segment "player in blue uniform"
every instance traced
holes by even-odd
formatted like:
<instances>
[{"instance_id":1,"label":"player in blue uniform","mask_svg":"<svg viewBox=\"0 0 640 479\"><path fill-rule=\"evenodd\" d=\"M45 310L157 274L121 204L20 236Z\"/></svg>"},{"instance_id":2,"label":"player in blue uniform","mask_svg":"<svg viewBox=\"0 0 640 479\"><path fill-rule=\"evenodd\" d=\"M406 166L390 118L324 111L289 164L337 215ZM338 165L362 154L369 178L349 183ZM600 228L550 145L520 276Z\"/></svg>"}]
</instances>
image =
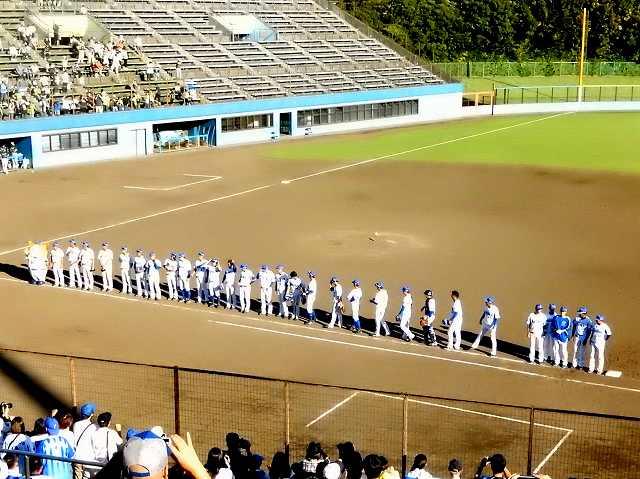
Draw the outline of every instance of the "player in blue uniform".
<instances>
[{"instance_id":1,"label":"player in blue uniform","mask_svg":"<svg viewBox=\"0 0 640 479\"><path fill-rule=\"evenodd\" d=\"M577 311L577 315L573 322L573 341L574 345L572 361L572 366L578 369L582 369L586 367L585 361L586 349L593 327L593 323L589 316L587 316L587 308L584 306L580 306Z\"/></svg>"},{"instance_id":2,"label":"player in blue uniform","mask_svg":"<svg viewBox=\"0 0 640 479\"><path fill-rule=\"evenodd\" d=\"M568 310L566 306L561 306L560 310L560 314L555 316L553 324L554 346L554 364L558 367L562 361L562 367L564 368L568 367L568 344L570 337L571 339L572 322L571 318L566 314Z\"/></svg>"}]
</instances>

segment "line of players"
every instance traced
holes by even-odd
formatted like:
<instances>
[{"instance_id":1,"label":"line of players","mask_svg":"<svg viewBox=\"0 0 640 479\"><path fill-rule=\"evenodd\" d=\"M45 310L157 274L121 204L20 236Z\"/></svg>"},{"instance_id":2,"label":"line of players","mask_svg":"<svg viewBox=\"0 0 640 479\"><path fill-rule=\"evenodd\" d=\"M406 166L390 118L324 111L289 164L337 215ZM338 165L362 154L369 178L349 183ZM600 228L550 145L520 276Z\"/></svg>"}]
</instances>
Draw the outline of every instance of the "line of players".
<instances>
[{"instance_id":1,"label":"line of players","mask_svg":"<svg viewBox=\"0 0 640 479\"><path fill-rule=\"evenodd\" d=\"M256 275L246 264L236 265L230 258L224 267L217 258L207 259L201 251L193 264L184 253L170 253L162 263L152 251L146 256L141 249L132 257L124 245L117 259L119 267L123 294L134 294L133 282L137 296L155 300L161 300L160 277L163 269L168 290L168 299L187 302L191 300L191 277L195 277L195 301L217 307L224 305L227 309L236 309L238 299L240 312L246 313L250 310L251 289L254 282L258 282L260 287L260 314L268 316L274 313L273 298L275 291L279 306L277 315L284 318L301 319L306 324L316 321L315 304L318 288L315 272L309 270L307 284L293 271L286 273L282 265L278 265L275 272L263 264ZM590 345L589 372L603 373L605 345L612 333L603 315L597 315L594 322L587 315L587 307L579 307L575 319L569 318L567 307L550 304L546 314L542 305L538 303L525 322L530 343L529 362L535 363L537 349L539 365L547 361L557 366L568 367L568 343L572 341L574 347L571 366L584 370L586 350ZM113 269L114 255L108 243L104 242L96 257L88 242L82 242L81 249L75 240L70 240L68 248L64 252L58 242L54 242L48 256L48 264L53 270L54 286L64 287L64 260L66 256L69 272L69 287L92 290L94 286L93 272L97 260L102 276L103 292L113 291ZM327 328L342 327L345 300L351 306L352 332L361 333L360 310L363 294L359 279L354 279L349 293L345 296L339 279L333 276L330 280L331 318ZM497 355L497 331L501 316L494 297L489 296L484 299L485 306L479 321L481 328L470 349L476 349L485 335L489 335L491 342L491 357ZM463 314L460 293L454 290L451 294L452 304L451 311L441 324L448 329L447 349L460 351ZM425 290L425 304L420 308L420 324L424 332L424 340L427 345L437 346L435 324L436 303L431 290ZM383 282L375 282L376 294L370 301L375 307L375 337L391 334L384 318L388 304L388 294ZM416 337L410 329L413 300L410 288L404 285L401 290L402 299L400 309L395 318L403 334L402 340L411 341ZM36 253L39 249L33 248L29 255L29 267L36 283L44 284L48 265ZM305 317L300 314L304 305Z\"/></svg>"}]
</instances>

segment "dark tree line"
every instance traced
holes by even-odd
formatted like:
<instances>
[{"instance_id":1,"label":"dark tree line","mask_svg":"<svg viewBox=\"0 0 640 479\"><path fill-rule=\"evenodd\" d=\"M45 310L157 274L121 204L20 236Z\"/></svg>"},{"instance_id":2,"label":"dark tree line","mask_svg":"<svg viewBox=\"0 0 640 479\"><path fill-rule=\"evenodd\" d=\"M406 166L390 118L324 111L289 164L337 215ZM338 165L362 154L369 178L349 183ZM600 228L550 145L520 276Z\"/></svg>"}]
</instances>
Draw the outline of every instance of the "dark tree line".
<instances>
[{"instance_id":1,"label":"dark tree line","mask_svg":"<svg viewBox=\"0 0 640 479\"><path fill-rule=\"evenodd\" d=\"M589 14L588 58L594 59L621 60L640 62L640 0L339 0L341 6L361 20L390 37L403 46L429 60L446 61L481 60L485 59L526 60L549 58L575 60L579 54L582 8L587 7Z\"/></svg>"}]
</instances>

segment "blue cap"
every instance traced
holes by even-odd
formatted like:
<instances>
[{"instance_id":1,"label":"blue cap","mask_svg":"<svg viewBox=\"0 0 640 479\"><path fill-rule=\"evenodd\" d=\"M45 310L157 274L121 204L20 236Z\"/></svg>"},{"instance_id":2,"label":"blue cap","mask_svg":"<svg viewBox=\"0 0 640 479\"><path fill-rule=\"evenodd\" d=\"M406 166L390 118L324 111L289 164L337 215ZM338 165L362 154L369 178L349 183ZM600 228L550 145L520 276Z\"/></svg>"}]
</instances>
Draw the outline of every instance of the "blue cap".
<instances>
[{"instance_id":1,"label":"blue cap","mask_svg":"<svg viewBox=\"0 0 640 479\"><path fill-rule=\"evenodd\" d=\"M126 440L128 440L133 437L137 436L137 435L141 432L133 428L129 428L126 433Z\"/></svg>"},{"instance_id":2,"label":"blue cap","mask_svg":"<svg viewBox=\"0 0 640 479\"><path fill-rule=\"evenodd\" d=\"M240 266L240 269L247 269L247 264L242 263Z\"/></svg>"},{"instance_id":3,"label":"blue cap","mask_svg":"<svg viewBox=\"0 0 640 479\"><path fill-rule=\"evenodd\" d=\"M264 264L260 266L260 270L262 271L266 271L267 270L267 266L268 265Z\"/></svg>"},{"instance_id":4,"label":"blue cap","mask_svg":"<svg viewBox=\"0 0 640 479\"><path fill-rule=\"evenodd\" d=\"M537 310L541 310L543 309L543 305L541 304L536 304L535 307L536 312Z\"/></svg>"},{"instance_id":5,"label":"blue cap","mask_svg":"<svg viewBox=\"0 0 640 479\"><path fill-rule=\"evenodd\" d=\"M568 310L569 309L565 306L561 306L560 309L561 312L567 312Z\"/></svg>"},{"instance_id":6,"label":"blue cap","mask_svg":"<svg viewBox=\"0 0 640 479\"><path fill-rule=\"evenodd\" d=\"M606 321L606 319L604 315L596 315L595 320L598 321Z\"/></svg>"},{"instance_id":7,"label":"blue cap","mask_svg":"<svg viewBox=\"0 0 640 479\"><path fill-rule=\"evenodd\" d=\"M580 314L588 313L587 312L587 307L585 306L581 306L577 309L577 313Z\"/></svg>"},{"instance_id":8,"label":"blue cap","mask_svg":"<svg viewBox=\"0 0 640 479\"><path fill-rule=\"evenodd\" d=\"M488 303L493 304L495 302L495 298L492 296L488 296L484 298L485 303Z\"/></svg>"},{"instance_id":9,"label":"blue cap","mask_svg":"<svg viewBox=\"0 0 640 479\"><path fill-rule=\"evenodd\" d=\"M86 403L81 406L80 411L81 416L85 417L85 418L90 416L96 412L96 405L93 403Z\"/></svg>"},{"instance_id":10,"label":"blue cap","mask_svg":"<svg viewBox=\"0 0 640 479\"><path fill-rule=\"evenodd\" d=\"M308 275L310 278L314 278L316 277L316 273L313 271L308 271Z\"/></svg>"},{"instance_id":11,"label":"blue cap","mask_svg":"<svg viewBox=\"0 0 640 479\"><path fill-rule=\"evenodd\" d=\"M401 288L401 292L409 292L411 291L409 286L404 286Z\"/></svg>"},{"instance_id":12,"label":"blue cap","mask_svg":"<svg viewBox=\"0 0 640 479\"><path fill-rule=\"evenodd\" d=\"M58 434L59 432L59 424L57 420L55 418L51 417L47 417L44 421L44 426L47 431L48 434L54 436Z\"/></svg>"},{"instance_id":13,"label":"blue cap","mask_svg":"<svg viewBox=\"0 0 640 479\"><path fill-rule=\"evenodd\" d=\"M552 304L549 304L548 308L550 309L548 310L555 311L557 307L556 304L551 303Z\"/></svg>"},{"instance_id":14,"label":"blue cap","mask_svg":"<svg viewBox=\"0 0 640 479\"><path fill-rule=\"evenodd\" d=\"M353 285L357 287L358 286L360 286L360 281L358 279L354 279L352 282Z\"/></svg>"},{"instance_id":15,"label":"blue cap","mask_svg":"<svg viewBox=\"0 0 640 479\"><path fill-rule=\"evenodd\" d=\"M374 285L375 287L380 289L384 288L384 283L381 281L377 281L379 282L375 282Z\"/></svg>"}]
</instances>

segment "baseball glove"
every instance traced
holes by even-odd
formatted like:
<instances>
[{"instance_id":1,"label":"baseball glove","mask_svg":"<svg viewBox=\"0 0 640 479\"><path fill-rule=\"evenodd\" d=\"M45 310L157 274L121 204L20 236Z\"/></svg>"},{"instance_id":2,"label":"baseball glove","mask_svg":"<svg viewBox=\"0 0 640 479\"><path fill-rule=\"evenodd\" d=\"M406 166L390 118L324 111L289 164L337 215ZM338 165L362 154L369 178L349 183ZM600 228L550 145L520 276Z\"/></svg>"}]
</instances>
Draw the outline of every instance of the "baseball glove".
<instances>
[{"instance_id":1,"label":"baseball glove","mask_svg":"<svg viewBox=\"0 0 640 479\"><path fill-rule=\"evenodd\" d=\"M428 322L423 316L419 321L420 326L423 327L427 326L428 324Z\"/></svg>"}]
</instances>

